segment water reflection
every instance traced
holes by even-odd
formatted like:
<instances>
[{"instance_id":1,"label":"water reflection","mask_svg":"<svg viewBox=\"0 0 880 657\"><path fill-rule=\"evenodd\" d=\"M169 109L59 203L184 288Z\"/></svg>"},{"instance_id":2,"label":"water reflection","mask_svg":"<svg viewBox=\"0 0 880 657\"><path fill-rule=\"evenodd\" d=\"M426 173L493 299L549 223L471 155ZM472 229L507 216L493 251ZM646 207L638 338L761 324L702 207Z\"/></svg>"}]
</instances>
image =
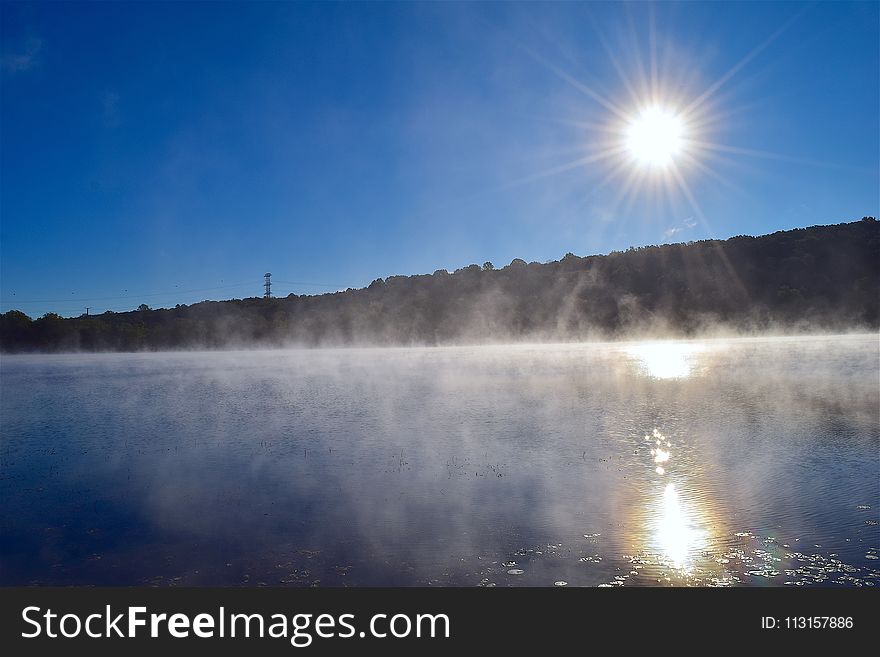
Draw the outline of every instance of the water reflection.
<instances>
[{"instance_id":1,"label":"water reflection","mask_svg":"<svg viewBox=\"0 0 880 657\"><path fill-rule=\"evenodd\" d=\"M703 549L706 543L706 532L696 528L693 510L680 498L674 483L668 483L663 490L656 517L654 532L655 540L663 555L674 568L686 570L691 563L692 557Z\"/></svg>"},{"instance_id":2,"label":"water reflection","mask_svg":"<svg viewBox=\"0 0 880 657\"><path fill-rule=\"evenodd\" d=\"M671 447L670 441L655 428L651 436L645 436L646 440L655 442L656 446L650 450L654 462L657 466L654 471L660 475L665 475L665 469L662 464L667 463L670 457L670 452L668 448Z\"/></svg>"},{"instance_id":3,"label":"water reflection","mask_svg":"<svg viewBox=\"0 0 880 657\"><path fill-rule=\"evenodd\" d=\"M628 346L623 352L635 360L640 370L648 376L657 379L681 379L690 376L696 364L696 356L704 350L703 345L690 343L674 342L651 342Z\"/></svg>"},{"instance_id":4,"label":"water reflection","mask_svg":"<svg viewBox=\"0 0 880 657\"><path fill-rule=\"evenodd\" d=\"M674 482L668 482L653 493L647 504L646 519L649 529L646 537L648 544L644 546L644 551L659 556L659 562L687 573L693 564L693 557L703 551L707 544L708 533L700 527L706 525L695 507L682 497ZM672 441L655 427L652 432L644 437L652 445L650 452L656 473L663 478L672 460ZM689 475L693 477L699 473L693 470Z\"/></svg>"},{"instance_id":5,"label":"water reflection","mask_svg":"<svg viewBox=\"0 0 880 657\"><path fill-rule=\"evenodd\" d=\"M639 345L646 362L613 345L283 352L32 357L3 357L0 381L0 497L9 511L0 517L0 584L388 586L437 584L503 586L688 584L880 585L877 471L880 466L876 335L843 339L773 340L667 345ZM674 353L691 374L670 382Z\"/></svg>"}]
</instances>

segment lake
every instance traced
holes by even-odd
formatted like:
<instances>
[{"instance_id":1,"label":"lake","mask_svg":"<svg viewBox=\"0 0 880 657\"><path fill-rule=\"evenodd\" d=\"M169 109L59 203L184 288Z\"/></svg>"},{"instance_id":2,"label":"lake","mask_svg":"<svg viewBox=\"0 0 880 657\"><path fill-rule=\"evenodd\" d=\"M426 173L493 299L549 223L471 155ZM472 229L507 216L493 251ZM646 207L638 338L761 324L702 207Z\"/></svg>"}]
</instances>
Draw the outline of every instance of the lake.
<instances>
[{"instance_id":1,"label":"lake","mask_svg":"<svg viewBox=\"0 0 880 657\"><path fill-rule=\"evenodd\" d=\"M0 362L0 584L359 586L632 586L645 585L872 586L880 583L880 342L875 335L660 342L427 348L3 356Z\"/></svg>"}]
</instances>

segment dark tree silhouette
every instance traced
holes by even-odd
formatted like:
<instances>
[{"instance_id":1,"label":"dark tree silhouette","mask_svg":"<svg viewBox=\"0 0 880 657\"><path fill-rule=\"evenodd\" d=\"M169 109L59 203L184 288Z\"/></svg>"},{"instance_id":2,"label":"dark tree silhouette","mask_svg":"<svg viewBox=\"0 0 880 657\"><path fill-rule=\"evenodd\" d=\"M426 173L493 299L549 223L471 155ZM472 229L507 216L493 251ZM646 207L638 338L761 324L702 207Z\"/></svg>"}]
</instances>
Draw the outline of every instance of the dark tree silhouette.
<instances>
[{"instance_id":1,"label":"dark tree silhouette","mask_svg":"<svg viewBox=\"0 0 880 657\"><path fill-rule=\"evenodd\" d=\"M498 271L489 263L426 275L378 277L368 287L321 295L215 301L151 310L143 303L137 311L64 319L51 312L35 321L15 309L0 316L0 347L5 351L114 350L220 348L241 346L370 344L374 345L443 344L509 340L572 340L643 335L692 336L719 325L735 331L831 331L854 328L876 330L880 324L880 224L872 217L852 223L792 230L759 237L740 236L729 239L633 248L603 256L580 257L568 252L562 260L543 264L516 259Z\"/></svg>"}]
</instances>

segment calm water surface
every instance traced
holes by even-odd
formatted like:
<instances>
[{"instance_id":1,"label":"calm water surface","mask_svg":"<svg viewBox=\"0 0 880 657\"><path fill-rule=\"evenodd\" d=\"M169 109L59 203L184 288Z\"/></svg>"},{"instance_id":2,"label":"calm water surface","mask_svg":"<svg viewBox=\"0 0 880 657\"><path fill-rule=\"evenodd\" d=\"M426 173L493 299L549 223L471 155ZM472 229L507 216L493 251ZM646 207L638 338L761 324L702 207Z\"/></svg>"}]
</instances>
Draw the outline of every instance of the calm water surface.
<instances>
[{"instance_id":1,"label":"calm water surface","mask_svg":"<svg viewBox=\"0 0 880 657\"><path fill-rule=\"evenodd\" d=\"M36 356L4 356L0 362L0 584L313 585L617 586L652 585L866 586L880 584L880 342L873 336L718 341L458 348Z\"/></svg>"}]
</instances>

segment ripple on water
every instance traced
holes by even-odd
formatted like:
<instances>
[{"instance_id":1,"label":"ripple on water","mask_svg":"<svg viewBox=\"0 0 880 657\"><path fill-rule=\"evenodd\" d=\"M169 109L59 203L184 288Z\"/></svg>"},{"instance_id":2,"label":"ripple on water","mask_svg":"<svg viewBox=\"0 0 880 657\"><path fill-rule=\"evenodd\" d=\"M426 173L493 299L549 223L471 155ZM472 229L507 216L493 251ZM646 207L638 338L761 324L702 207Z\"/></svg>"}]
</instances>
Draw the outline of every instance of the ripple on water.
<instances>
[{"instance_id":1,"label":"ripple on water","mask_svg":"<svg viewBox=\"0 0 880 657\"><path fill-rule=\"evenodd\" d=\"M526 358L517 350L418 350L370 352L272 352L244 356L245 368L230 368L229 355L89 356L69 363L35 359L6 366L0 381L4 428L9 424L0 497L14 501L3 524L7 546L18 545L18 535L45 549L4 553L0 584L141 583L171 586L183 563L219 571L210 575L185 572L182 583L270 585L430 583L494 585L570 582L570 587L615 582L646 584L880 585L876 483L877 339L871 335L838 352L834 342L730 345L698 354L712 375L667 380L632 373L628 358L618 376L608 374L616 359L595 346L533 349ZM353 565L303 553L276 558L277 546L307 539L330 555L352 555ZM449 541L448 517L464 507L458 528L469 537L467 553ZM649 523L641 523L636 499L647 493ZM155 517L135 534L127 531L129 518ZM147 495L157 471L162 473L163 495ZM537 490L532 510L523 515L520 502ZM669 562L669 553L685 555L686 569ZM415 502L425 510L416 526L410 523ZM208 546L203 567L193 546ZM193 418L204 418L204 431L194 434ZM621 551L645 550L628 563ZM670 482L678 493L666 499L661 493ZM409 529L418 529L413 541L398 540ZM55 565L57 554L81 557ZM364 522L330 522L351 516ZM533 459L514 458L525 448ZM487 559L475 564L472 549Z\"/></svg>"}]
</instances>

